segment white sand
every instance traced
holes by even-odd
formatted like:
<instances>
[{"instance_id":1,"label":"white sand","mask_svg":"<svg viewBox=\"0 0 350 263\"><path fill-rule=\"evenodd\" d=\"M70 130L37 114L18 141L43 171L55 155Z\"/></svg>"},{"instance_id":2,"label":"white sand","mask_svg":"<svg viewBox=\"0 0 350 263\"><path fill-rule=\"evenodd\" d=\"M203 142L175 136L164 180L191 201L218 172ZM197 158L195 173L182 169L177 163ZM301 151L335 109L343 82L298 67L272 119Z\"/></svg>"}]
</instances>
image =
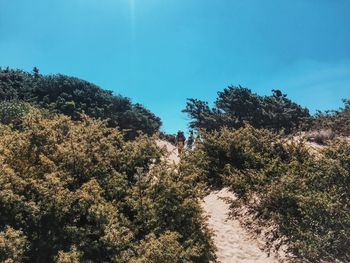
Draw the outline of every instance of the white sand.
<instances>
[{"instance_id":1,"label":"white sand","mask_svg":"<svg viewBox=\"0 0 350 263\"><path fill-rule=\"evenodd\" d=\"M279 262L273 258L268 256L266 252L262 251L259 247L263 247L264 244L259 243L258 240L251 238L251 235L243 228L238 220L229 218L230 207L225 201L219 198L229 198L236 199L235 195L225 188L220 191L214 191L204 198L202 205L206 215L208 216L208 227L215 232L214 242L218 250L216 255L219 261L223 263L264 263ZM162 148L165 147L169 154L168 161L175 164L179 162L179 158L176 147L165 141L157 141L157 145Z\"/></svg>"},{"instance_id":2,"label":"white sand","mask_svg":"<svg viewBox=\"0 0 350 263\"><path fill-rule=\"evenodd\" d=\"M227 198L236 199L235 195L225 188L220 191L214 191L204 198L202 206L209 218L208 222L209 228L213 230L216 236L214 238L214 242L218 250L216 255L219 261L223 263L249 263L256 262L262 263L279 262L273 258L268 256L268 254L260 249L265 244L260 244L258 240L252 239L250 234L243 228L238 220L229 218L229 213L230 209L228 204L220 198Z\"/></svg>"},{"instance_id":3,"label":"white sand","mask_svg":"<svg viewBox=\"0 0 350 263\"><path fill-rule=\"evenodd\" d=\"M167 160L169 163L173 163L175 164L179 163L180 159L178 155L178 152L176 147L170 143L165 141L159 140L156 141L158 147L166 149L169 155L168 154Z\"/></svg>"}]
</instances>

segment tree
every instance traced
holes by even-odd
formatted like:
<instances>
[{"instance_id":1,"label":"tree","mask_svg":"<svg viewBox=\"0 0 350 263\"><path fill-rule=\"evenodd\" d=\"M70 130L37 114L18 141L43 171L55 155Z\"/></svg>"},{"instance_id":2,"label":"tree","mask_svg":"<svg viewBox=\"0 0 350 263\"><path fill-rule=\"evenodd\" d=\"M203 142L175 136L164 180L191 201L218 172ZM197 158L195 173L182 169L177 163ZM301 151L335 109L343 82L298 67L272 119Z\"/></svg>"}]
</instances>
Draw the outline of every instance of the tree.
<instances>
[{"instance_id":1,"label":"tree","mask_svg":"<svg viewBox=\"0 0 350 263\"><path fill-rule=\"evenodd\" d=\"M226 115L232 116L234 120L233 126L240 127L245 123L243 122L248 122L254 126L260 126L260 123L262 115L262 111L261 104L262 104L261 97L253 93L248 89L240 86L238 87L231 87L226 88L223 92L218 92L218 97L215 102L217 109L221 111Z\"/></svg>"},{"instance_id":2,"label":"tree","mask_svg":"<svg viewBox=\"0 0 350 263\"><path fill-rule=\"evenodd\" d=\"M209 107L207 102L202 101L197 99L187 99L187 103L186 108L181 112L184 112L188 114L191 119L190 126L192 128L201 127L206 128L210 128L209 121L209 117L213 115L213 113Z\"/></svg>"},{"instance_id":3,"label":"tree","mask_svg":"<svg viewBox=\"0 0 350 263\"><path fill-rule=\"evenodd\" d=\"M60 113L66 114L76 120L80 119L81 114L86 114L92 117L107 120L108 126L125 130L127 138L133 138L140 132L151 135L159 131L161 124L161 120L150 111L138 103L133 104L130 99L119 95L113 95L112 91L105 90L89 82L80 79L59 74L57 75L41 75L35 66L32 73L28 73L24 71L9 69L0 70L0 100L22 100L39 105L44 108Z\"/></svg>"},{"instance_id":4,"label":"tree","mask_svg":"<svg viewBox=\"0 0 350 263\"><path fill-rule=\"evenodd\" d=\"M279 130L283 129L288 133L299 126L305 118L309 117L309 113L307 109L301 107L289 99L279 90L273 90L273 96L260 96L254 93L249 89L240 86L238 87L231 86L218 93L218 96L215 102L215 107L210 109L207 102L201 101L194 99L188 99L186 107L183 111L188 114L191 119L190 128L203 128L207 130L216 130L222 127L241 128L246 122L254 127L259 128L267 128L275 130Z\"/></svg>"},{"instance_id":5,"label":"tree","mask_svg":"<svg viewBox=\"0 0 350 263\"><path fill-rule=\"evenodd\" d=\"M33 76L36 80L37 79L40 77L39 70L37 67L34 67L33 70Z\"/></svg>"}]
</instances>

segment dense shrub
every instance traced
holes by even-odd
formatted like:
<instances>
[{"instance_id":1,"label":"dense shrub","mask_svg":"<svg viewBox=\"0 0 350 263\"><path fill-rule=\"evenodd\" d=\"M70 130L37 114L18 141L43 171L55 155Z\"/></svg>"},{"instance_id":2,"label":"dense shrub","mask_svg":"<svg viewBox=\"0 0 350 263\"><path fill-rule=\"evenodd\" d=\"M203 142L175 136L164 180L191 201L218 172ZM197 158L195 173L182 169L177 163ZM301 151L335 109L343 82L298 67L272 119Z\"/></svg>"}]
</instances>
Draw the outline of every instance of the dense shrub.
<instances>
[{"instance_id":1,"label":"dense shrub","mask_svg":"<svg viewBox=\"0 0 350 263\"><path fill-rule=\"evenodd\" d=\"M0 232L0 258L1 262L11 263L14 262L21 262L25 259L24 254L28 248L28 244L26 238L23 233L22 231L18 230L17 231L12 228L8 226L4 229L4 230Z\"/></svg>"},{"instance_id":2,"label":"dense shrub","mask_svg":"<svg viewBox=\"0 0 350 263\"><path fill-rule=\"evenodd\" d=\"M196 158L200 167L194 167L206 182L212 185L227 185L235 191L242 201L249 205L255 212L257 219L274 221L278 226L278 232L274 235L287 237L292 251L300 261L319 262L323 260L333 263L336 258L349 262L350 231L350 145L346 142L326 148L322 155L311 155L302 142L295 143L267 130L259 130L249 126L236 130L225 129L208 133L203 133L203 144L186 161ZM196 161L191 164L196 166Z\"/></svg>"},{"instance_id":3,"label":"dense shrub","mask_svg":"<svg viewBox=\"0 0 350 263\"><path fill-rule=\"evenodd\" d=\"M28 103L26 103L18 101L0 101L0 123L8 125L10 124L18 128L22 121L23 116L29 112L30 106Z\"/></svg>"},{"instance_id":4,"label":"dense shrub","mask_svg":"<svg viewBox=\"0 0 350 263\"><path fill-rule=\"evenodd\" d=\"M31 109L23 116L20 129L0 123L0 260L7 262L177 262L207 262L214 258L212 244L201 213L196 185L189 173L177 173L161 161L162 153L155 144L155 138L140 136L134 141L125 141L122 133L112 128L108 128L104 122L83 116L81 121L74 121L67 117L56 115L45 117L37 110Z\"/></svg>"},{"instance_id":5,"label":"dense shrub","mask_svg":"<svg viewBox=\"0 0 350 263\"><path fill-rule=\"evenodd\" d=\"M333 110L324 112L317 112L315 116L310 120L307 126L309 129L316 130L331 130L338 135L350 136L350 100L343 99L344 107L337 110Z\"/></svg>"},{"instance_id":6,"label":"dense shrub","mask_svg":"<svg viewBox=\"0 0 350 263\"><path fill-rule=\"evenodd\" d=\"M127 138L134 138L140 130L144 134L151 135L158 131L161 125L160 119L147 109L138 103L134 104L127 98L119 95L115 96L111 91L105 90L89 82L80 79L59 74L57 75L40 75L36 68L32 73L7 68L0 70L0 101L7 100L21 100L32 103L36 103L42 107L58 113L62 113L75 119L79 119L82 113L95 118L100 118L107 121L108 127L118 127L126 132Z\"/></svg>"},{"instance_id":7,"label":"dense shrub","mask_svg":"<svg viewBox=\"0 0 350 263\"><path fill-rule=\"evenodd\" d=\"M186 107L183 112L187 113L191 120L190 125L191 128L202 128L208 130L217 130L221 127L240 128L247 122L254 127L259 128L265 128L279 131L284 128L285 132L290 132L298 128L303 123L304 119L309 117L309 113L308 109L302 107L288 99L287 96L278 90L273 90L273 95L269 96L260 96L254 93L249 89L240 86L236 87L231 86L218 93L218 96L215 102L215 107L211 109L206 102L196 99L188 99Z\"/></svg>"}]
</instances>

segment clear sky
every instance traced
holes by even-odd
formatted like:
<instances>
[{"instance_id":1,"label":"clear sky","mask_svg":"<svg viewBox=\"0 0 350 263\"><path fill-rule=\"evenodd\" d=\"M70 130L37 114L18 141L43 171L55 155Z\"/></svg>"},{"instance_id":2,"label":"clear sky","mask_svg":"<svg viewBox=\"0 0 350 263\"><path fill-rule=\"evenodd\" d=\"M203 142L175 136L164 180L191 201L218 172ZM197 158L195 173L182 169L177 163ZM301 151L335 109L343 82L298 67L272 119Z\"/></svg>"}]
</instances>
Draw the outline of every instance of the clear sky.
<instances>
[{"instance_id":1,"label":"clear sky","mask_svg":"<svg viewBox=\"0 0 350 263\"><path fill-rule=\"evenodd\" d=\"M186 115L181 112L188 97L199 98L211 102L216 98L216 93L229 85L240 85L245 86L260 94L269 94L272 89L279 88L297 103L310 108L311 112L341 107L341 98L350 98L350 0L139 0L0 0L0 65L30 70L36 65L43 74L58 73L76 76L92 82L102 87L131 98L135 102L140 102L163 119L163 131L172 132L186 128L188 121Z\"/></svg>"}]
</instances>

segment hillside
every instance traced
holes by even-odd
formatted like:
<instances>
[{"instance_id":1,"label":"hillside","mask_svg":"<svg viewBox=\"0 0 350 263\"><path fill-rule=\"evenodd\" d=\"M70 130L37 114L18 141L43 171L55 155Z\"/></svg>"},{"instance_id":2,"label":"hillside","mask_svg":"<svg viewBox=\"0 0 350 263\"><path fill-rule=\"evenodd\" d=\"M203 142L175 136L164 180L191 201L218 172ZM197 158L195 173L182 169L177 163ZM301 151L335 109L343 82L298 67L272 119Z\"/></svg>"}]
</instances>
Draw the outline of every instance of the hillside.
<instances>
[{"instance_id":1,"label":"hillside","mask_svg":"<svg viewBox=\"0 0 350 263\"><path fill-rule=\"evenodd\" d=\"M191 100L186 109L193 119L190 124L201 136L195 148L178 155L175 147L160 138L173 141L174 137L166 134L156 135L161 121L142 106L85 81L61 75L41 76L35 69L33 73L7 69L0 73L0 191L0 262L130 262L135 263L224 262L349 262L350 230L350 180L350 145L347 137L349 112L349 101L345 101L345 107L334 112L309 117L308 112L277 91L271 96L259 96L242 87L230 88L219 94L216 109L210 109L198 100Z\"/></svg>"}]
</instances>

